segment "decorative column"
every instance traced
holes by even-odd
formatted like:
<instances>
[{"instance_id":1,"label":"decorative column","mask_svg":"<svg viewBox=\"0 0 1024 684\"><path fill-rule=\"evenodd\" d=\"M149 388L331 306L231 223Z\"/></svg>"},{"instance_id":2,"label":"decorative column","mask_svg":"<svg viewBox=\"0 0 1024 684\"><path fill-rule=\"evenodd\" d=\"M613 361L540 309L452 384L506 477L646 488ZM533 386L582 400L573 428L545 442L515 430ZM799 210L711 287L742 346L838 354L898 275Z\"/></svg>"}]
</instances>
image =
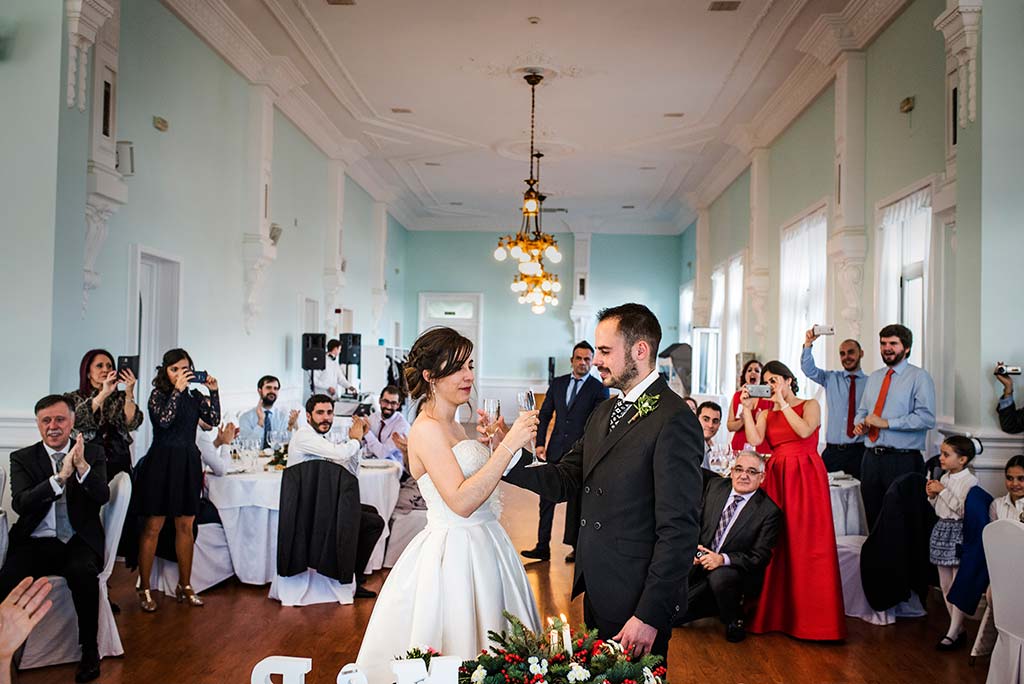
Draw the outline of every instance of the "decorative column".
<instances>
[{"instance_id":1,"label":"decorative column","mask_svg":"<svg viewBox=\"0 0 1024 684\"><path fill-rule=\"evenodd\" d=\"M574 270L573 281L568 286L572 288L573 298L569 313L573 323L574 333L574 343L588 339L594 328L594 313L593 306L588 302L589 286L591 242L591 233L574 233Z\"/></svg>"},{"instance_id":2,"label":"decorative column","mask_svg":"<svg viewBox=\"0 0 1024 684\"><path fill-rule=\"evenodd\" d=\"M244 232L242 238L245 289L244 320L247 334L252 334L254 321L262 314L262 285L267 267L276 259L277 250L270 238L270 192L272 176L273 126L274 94L270 87L265 85L252 85L249 91L248 152L245 187Z\"/></svg>"},{"instance_id":3,"label":"decorative column","mask_svg":"<svg viewBox=\"0 0 1024 684\"><path fill-rule=\"evenodd\" d=\"M767 310L772 266L778 260L771 257L777 255L776 242L771 236L770 211L770 150L764 146L750 149L750 219L748 249L748 265L745 269L745 284L748 324L744 326L743 351L752 351L762 357L767 356L768 314Z\"/></svg>"},{"instance_id":4,"label":"decorative column","mask_svg":"<svg viewBox=\"0 0 1024 684\"><path fill-rule=\"evenodd\" d=\"M957 118L960 128L966 128L968 123L976 121L977 105L977 56L978 36L981 20L982 0L947 0L948 9L934 21L934 28L944 34L947 56L955 57L957 68L957 79L958 99Z\"/></svg>"},{"instance_id":5,"label":"decorative column","mask_svg":"<svg viewBox=\"0 0 1024 684\"><path fill-rule=\"evenodd\" d=\"M695 327L707 327L710 319L711 289L710 236L710 215L708 206L697 208L696 234L695 238L696 264L694 290L693 319Z\"/></svg>"},{"instance_id":6,"label":"decorative column","mask_svg":"<svg viewBox=\"0 0 1024 684\"><path fill-rule=\"evenodd\" d=\"M324 330L332 339L338 335L338 318L335 314L335 309L340 308L346 283L345 268L345 261L343 257L344 211L346 178L345 174L346 166L344 162L339 160L329 160L328 165L328 175L329 219L325 242L323 279L324 289Z\"/></svg>"},{"instance_id":7,"label":"decorative column","mask_svg":"<svg viewBox=\"0 0 1024 684\"><path fill-rule=\"evenodd\" d=\"M381 329L380 325L387 299L385 272L388 220L386 202L375 202L373 206L373 214L372 225L374 246L373 259L371 270L371 300L372 330L373 344L381 335Z\"/></svg>"},{"instance_id":8,"label":"decorative column","mask_svg":"<svg viewBox=\"0 0 1024 684\"><path fill-rule=\"evenodd\" d=\"M96 41L97 35L105 22L115 13L110 3L104 0L65 0L66 21L68 33L68 58L66 86L66 103L69 108L76 105L81 113L86 111L86 88L88 81L88 61L89 50Z\"/></svg>"}]
</instances>

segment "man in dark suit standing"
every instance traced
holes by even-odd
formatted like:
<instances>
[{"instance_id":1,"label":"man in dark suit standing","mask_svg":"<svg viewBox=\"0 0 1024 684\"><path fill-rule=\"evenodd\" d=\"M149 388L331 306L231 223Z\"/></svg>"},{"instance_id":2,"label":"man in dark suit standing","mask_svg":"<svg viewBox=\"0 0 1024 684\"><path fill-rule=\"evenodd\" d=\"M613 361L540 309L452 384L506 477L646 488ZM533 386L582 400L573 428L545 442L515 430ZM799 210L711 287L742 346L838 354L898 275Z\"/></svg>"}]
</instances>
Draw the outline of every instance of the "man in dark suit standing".
<instances>
[{"instance_id":1,"label":"man in dark suit standing","mask_svg":"<svg viewBox=\"0 0 1024 684\"><path fill-rule=\"evenodd\" d=\"M764 475L765 463L756 452L744 451L737 459L731 473L731 479L716 477L708 485L702 512L700 543L689 574L687 602L678 624L717 614L726 626L726 639L731 642L741 642L746 635L743 617L743 600L760 594L766 568L776 542L781 515L780 509L760 488Z\"/></svg>"},{"instance_id":2,"label":"man in dark suit standing","mask_svg":"<svg viewBox=\"0 0 1024 684\"><path fill-rule=\"evenodd\" d=\"M19 518L11 530L7 558L0 572L0 594L5 596L26 576L36 577L54 575L65 577L76 609L82 656L75 677L76 683L95 680L101 672L97 643L99 590L97 577L102 567L104 552L104 533L99 510L110 499L103 448L95 444L85 445L81 434L72 442L71 435L74 424L74 405L63 395L49 395L36 402L35 414L42 441L11 454L12 505Z\"/></svg>"},{"instance_id":3,"label":"man in dark suit standing","mask_svg":"<svg viewBox=\"0 0 1024 684\"><path fill-rule=\"evenodd\" d=\"M651 652L666 656L679 587L684 586L689 566L679 560L694 557L697 541L702 484L700 472L703 438L699 423L682 398L673 392L655 369L662 328L653 313L641 304L627 304L601 311L598 316L595 362L605 386L620 389L624 396L602 403L591 415L583 435L558 463L532 468L524 467L528 459L519 458L505 479L553 501L564 501L578 493L581 497L580 531L576 551L573 597L585 591L583 619L605 639L614 639L638 656Z\"/></svg>"},{"instance_id":4,"label":"man in dark suit standing","mask_svg":"<svg viewBox=\"0 0 1024 684\"><path fill-rule=\"evenodd\" d=\"M571 360L572 373L554 379L549 388L539 414L538 434L541 441L547 436L552 414L556 419L547 445L537 444L537 457L550 463L558 463L564 453L582 436L589 416L598 405L609 398L609 391L597 378L590 375L594 351L593 347L586 341L580 341L573 349ZM550 541L553 518L556 503L541 497L539 508L538 540L535 548L521 552L525 558L544 560L550 559ZM567 562L575 562L575 548L579 527L579 496L573 496L567 501L565 531L563 541L574 549L566 558Z\"/></svg>"}]
</instances>

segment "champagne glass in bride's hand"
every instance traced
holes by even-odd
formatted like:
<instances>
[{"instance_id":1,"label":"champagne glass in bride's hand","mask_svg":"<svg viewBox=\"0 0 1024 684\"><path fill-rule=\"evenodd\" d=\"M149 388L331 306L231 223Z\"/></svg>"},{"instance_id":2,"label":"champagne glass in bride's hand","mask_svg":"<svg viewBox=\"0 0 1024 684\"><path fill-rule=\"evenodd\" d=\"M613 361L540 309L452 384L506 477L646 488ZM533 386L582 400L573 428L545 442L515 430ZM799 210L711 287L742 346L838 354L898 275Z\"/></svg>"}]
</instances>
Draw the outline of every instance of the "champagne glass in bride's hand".
<instances>
[{"instance_id":1,"label":"champagne glass in bride's hand","mask_svg":"<svg viewBox=\"0 0 1024 684\"><path fill-rule=\"evenodd\" d=\"M520 416L524 413L536 410L536 403L534 393L530 390L517 393L517 400L520 411ZM544 465L544 462L539 461L534 453L536 449L536 441L534 438L526 447L530 452L531 461L524 467L532 467Z\"/></svg>"},{"instance_id":2,"label":"champagne glass in bride's hand","mask_svg":"<svg viewBox=\"0 0 1024 684\"><path fill-rule=\"evenodd\" d=\"M481 403L481 408L486 419L484 426L484 432L488 439L488 444L493 451L494 445L493 438L500 426L499 420L500 416L500 400L493 398L484 398Z\"/></svg>"}]
</instances>

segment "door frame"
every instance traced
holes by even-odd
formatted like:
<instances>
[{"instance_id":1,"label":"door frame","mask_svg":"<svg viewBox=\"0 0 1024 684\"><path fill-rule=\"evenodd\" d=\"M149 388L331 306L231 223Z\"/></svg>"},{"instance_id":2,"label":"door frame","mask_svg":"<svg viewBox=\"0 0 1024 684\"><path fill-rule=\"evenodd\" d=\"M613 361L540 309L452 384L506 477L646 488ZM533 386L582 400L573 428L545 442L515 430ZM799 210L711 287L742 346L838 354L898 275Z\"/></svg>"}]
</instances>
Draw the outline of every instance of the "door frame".
<instances>
[{"instance_id":1,"label":"door frame","mask_svg":"<svg viewBox=\"0 0 1024 684\"><path fill-rule=\"evenodd\" d=\"M483 346L483 321L484 313L483 308L484 302L483 293L475 292L420 292L418 298L418 307L417 336L424 331L424 321L426 317L426 304L430 299L449 298L470 299L474 301L477 313L475 324L475 343L479 349ZM483 357L478 348L476 358L477 369L476 373L478 377L483 377Z\"/></svg>"},{"instance_id":2,"label":"door frame","mask_svg":"<svg viewBox=\"0 0 1024 684\"><path fill-rule=\"evenodd\" d=\"M136 243L132 243L129 247L130 251L130 261L129 286L127 290L126 308L127 314L125 332L125 354L134 349L135 354L142 353L138 346L138 301L140 294L140 276L142 256L146 255L177 264L178 268L178 304L176 337L180 339L180 328L183 317L184 295L184 260L177 255Z\"/></svg>"}]
</instances>

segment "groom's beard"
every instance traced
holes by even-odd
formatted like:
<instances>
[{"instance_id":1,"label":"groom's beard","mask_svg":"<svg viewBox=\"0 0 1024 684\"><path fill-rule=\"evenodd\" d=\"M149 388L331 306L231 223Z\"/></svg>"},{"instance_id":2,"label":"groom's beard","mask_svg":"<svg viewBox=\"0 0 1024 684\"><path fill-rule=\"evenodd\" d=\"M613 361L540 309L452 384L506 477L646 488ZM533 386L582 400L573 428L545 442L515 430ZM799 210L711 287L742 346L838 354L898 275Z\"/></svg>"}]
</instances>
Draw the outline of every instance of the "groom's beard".
<instances>
[{"instance_id":1,"label":"groom's beard","mask_svg":"<svg viewBox=\"0 0 1024 684\"><path fill-rule=\"evenodd\" d=\"M636 362L631 359L627 359L625 367L620 375L610 374L608 380L604 383L608 387L618 389L625 393L627 389L639 375L638 368Z\"/></svg>"}]
</instances>

